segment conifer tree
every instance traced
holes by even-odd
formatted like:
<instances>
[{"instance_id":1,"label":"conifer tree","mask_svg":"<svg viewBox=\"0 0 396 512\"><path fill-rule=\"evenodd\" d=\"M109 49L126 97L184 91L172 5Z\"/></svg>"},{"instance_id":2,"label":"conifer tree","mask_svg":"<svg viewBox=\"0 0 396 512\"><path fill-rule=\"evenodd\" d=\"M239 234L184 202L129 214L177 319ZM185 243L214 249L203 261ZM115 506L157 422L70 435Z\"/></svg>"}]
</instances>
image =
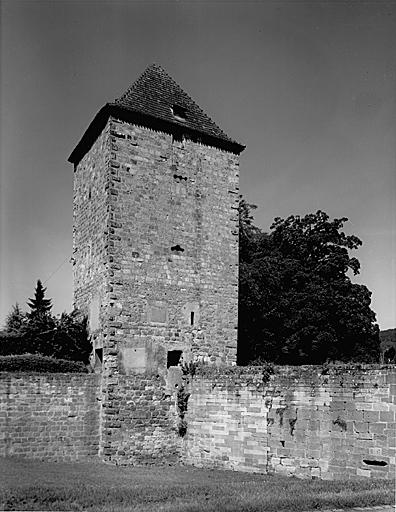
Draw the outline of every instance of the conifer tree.
<instances>
[{"instance_id":1,"label":"conifer tree","mask_svg":"<svg viewBox=\"0 0 396 512\"><path fill-rule=\"evenodd\" d=\"M46 299L45 296L46 288L44 288L42 284L40 279L39 279L36 286L34 298L30 299L28 303L27 303L31 310L29 314L29 318L32 319L40 317L45 317L49 316L52 308L52 299Z\"/></svg>"}]
</instances>

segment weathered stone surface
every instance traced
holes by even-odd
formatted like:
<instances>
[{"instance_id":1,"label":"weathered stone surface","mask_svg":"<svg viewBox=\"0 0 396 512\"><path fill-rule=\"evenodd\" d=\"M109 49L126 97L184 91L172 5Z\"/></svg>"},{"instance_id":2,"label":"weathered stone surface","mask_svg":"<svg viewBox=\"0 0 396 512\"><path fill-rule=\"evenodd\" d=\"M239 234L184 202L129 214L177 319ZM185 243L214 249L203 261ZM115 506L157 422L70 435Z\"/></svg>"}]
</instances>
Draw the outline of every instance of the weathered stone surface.
<instances>
[{"instance_id":1,"label":"weathered stone surface","mask_svg":"<svg viewBox=\"0 0 396 512\"><path fill-rule=\"evenodd\" d=\"M111 118L101 135L77 166L75 172L75 303L89 314L96 346L103 346L105 374L124 373L130 357L125 357L121 366L108 351L122 343L125 347L145 348L147 369L165 374L162 358L156 360L156 350L149 349L155 345L167 350L181 349L186 360L192 355L214 363L232 364L236 362L238 255L238 156L221 150L188 140L178 141L168 134L154 131Z\"/></svg>"},{"instance_id":2,"label":"weathered stone surface","mask_svg":"<svg viewBox=\"0 0 396 512\"><path fill-rule=\"evenodd\" d=\"M263 372L259 369L245 371L238 368L218 371L211 376L194 376L187 387L186 436L180 437L180 412L177 405L182 383L175 366L170 369L171 378L165 379L159 375L135 374L114 376L106 380L106 388L101 390L99 375L56 375L0 374L0 455L12 455L57 460L85 460L99 455L103 460L119 464L169 464L182 462L202 467L214 467L256 472L275 472L302 478L349 479L361 477L390 478L394 477L396 452L395 429L396 402L393 389L389 384L396 373L396 368L368 366L361 368L334 369L323 374L323 367L278 367L268 381L263 382ZM380 407L379 416L370 414ZM100 412L100 398L104 404Z\"/></svg>"},{"instance_id":3,"label":"weathered stone surface","mask_svg":"<svg viewBox=\"0 0 396 512\"><path fill-rule=\"evenodd\" d=\"M278 367L268 383L264 384L259 370L234 377L227 373L217 375L210 378L196 377L192 380L187 416L187 434L184 441L183 461L202 467L219 467L247 471L274 472L306 478L347 479L362 477L393 478L395 473L395 420L396 408L394 391L390 384L396 374L396 368L368 366L333 369L325 373L322 367Z\"/></svg>"},{"instance_id":4,"label":"weathered stone surface","mask_svg":"<svg viewBox=\"0 0 396 512\"><path fill-rule=\"evenodd\" d=\"M12 455L30 458L38 458L50 460L88 460L98 457L99 439L99 427L98 376L82 374L22 374L0 373L0 456Z\"/></svg>"},{"instance_id":5,"label":"weathered stone surface","mask_svg":"<svg viewBox=\"0 0 396 512\"><path fill-rule=\"evenodd\" d=\"M171 464L180 461L181 441L177 434L177 415L175 401L171 394L165 391L165 380L159 376L147 376L139 374L128 376L120 376L107 392L106 405L103 409L102 432L104 441L102 455L105 460L119 464L131 464L131 465L152 463L161 464Z\"/></svg>"}]
</instances>

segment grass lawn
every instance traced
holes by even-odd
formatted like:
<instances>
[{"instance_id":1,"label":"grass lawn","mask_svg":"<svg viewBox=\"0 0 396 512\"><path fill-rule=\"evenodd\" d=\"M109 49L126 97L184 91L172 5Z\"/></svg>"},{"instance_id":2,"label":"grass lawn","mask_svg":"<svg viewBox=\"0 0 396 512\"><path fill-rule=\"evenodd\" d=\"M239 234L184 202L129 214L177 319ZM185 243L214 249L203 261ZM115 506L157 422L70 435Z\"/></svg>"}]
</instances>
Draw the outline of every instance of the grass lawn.
<instances>
[{"instance_id":1,"label":"grass lawn","mask_svg":"<svg viewBox=\"0 0 396 512\"><path fill-rule=\"evenodd\" d=\"M41 510L139 512L159 511L168 512L266 512L295 511L389 504L394 503L394 482L381 480L373 481L369 480L332 482L316 480L301 480L274 475L262 475L215 470L203 470L190 467L121 467L106 465L102 463L53 463L14 458L0 458L0 510Z\"/></svg>"}]
</instances>

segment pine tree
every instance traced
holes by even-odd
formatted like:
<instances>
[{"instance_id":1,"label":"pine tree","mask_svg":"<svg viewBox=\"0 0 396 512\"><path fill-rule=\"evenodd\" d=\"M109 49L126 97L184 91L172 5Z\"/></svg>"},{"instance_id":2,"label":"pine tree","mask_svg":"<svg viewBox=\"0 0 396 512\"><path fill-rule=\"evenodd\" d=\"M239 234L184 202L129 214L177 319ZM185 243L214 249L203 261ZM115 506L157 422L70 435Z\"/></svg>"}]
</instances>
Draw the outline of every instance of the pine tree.
<instances>
[{"instance_id":1,"label":"pine tree","mask_svg":"<svg viewBox=\"0 0 396 512\"><path fill-rule=\"evenodd\" d=\"M44 288L39 278L35 291L35 296L33 299L29 299L28 305L32 311L28 315L30 319L43 318L49 316L52 308L52 299L46 299L45 296L46 288Z\"/></svg>"}]
</instances>

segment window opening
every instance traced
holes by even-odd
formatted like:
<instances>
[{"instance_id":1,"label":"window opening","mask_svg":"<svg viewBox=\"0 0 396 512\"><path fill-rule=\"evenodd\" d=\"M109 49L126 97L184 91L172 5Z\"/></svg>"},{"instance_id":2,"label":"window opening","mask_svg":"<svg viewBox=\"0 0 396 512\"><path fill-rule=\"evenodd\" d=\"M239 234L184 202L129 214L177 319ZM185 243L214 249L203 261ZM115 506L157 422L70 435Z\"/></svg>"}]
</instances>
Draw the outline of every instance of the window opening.
<instances>
[{"instance_id":1,"label":"window opening","mask_svg":"<svg viewBox=\"0 0 396 512\"><path fill-rule=\"evenodd\" d=\"M184 252L184 249L178 244L176 245L171 247L171 251L176 252Z\"/></svg>"},{"instance_id":2,"label":"window opening","mask_svg":"<svg viewBox=\"0 0 396 512\"><path fill-rule=\"evenodd\" d=\"M183 107L179 105L173 105L172 108L172 112L175 118L179 120L184 121L186 120L186 109Z\"/></svg>"},{"instance_id":3,"label":"window opening","mask_svg":"<svg viewBox=\"0 0 396 512\"><path fill-rule=\"evenodd\" d=\"M194 311L191 311L190 315L190 319L191 325L194 325Z\"/></svg>"},{"instance_id":4,"label":"window opening","mask_svg":"<svg viewBox=\"0 0 396 512\"><path fill-rule=\"evenodd\" d=\"M167 368L169 368L172 366L178 366L179 363L181 358L182 352L181 350L171 350L173 351L168 351L167 356Z\"/></svg>"},{"instance_id":5,"label":"window opening","mask_svg":"<svg viewBox=\"0 0 396 512\"><path fill-rule=\"evenodd\" d=\"M185 181L187 181L187 177L186 177L179 175L174 174L173 177L177 182L180 182L184 180Z\"/></svg>"},{"instance_id":6,"label":"window opening","mask_svg":"<svg viewBox=\"0 0 396 512\"><path fill-rule=\"evenodd\" d=\"M364 459L363 461L366 465L381 466L386 466L387 464L387 462L386 461L378 460L370 460Z\"/></svg>"},{"instance_id":7,"label":"window opening","mask_svg":"<svg viewBox=\"0 0 396 512\"><path fill-rule=\"evenodd\" d=\"M99 349L95 349L95 366L97 367L102 366L103 360L103 349L101 348L97 348Z\"/></svg>"}]
</instances>

